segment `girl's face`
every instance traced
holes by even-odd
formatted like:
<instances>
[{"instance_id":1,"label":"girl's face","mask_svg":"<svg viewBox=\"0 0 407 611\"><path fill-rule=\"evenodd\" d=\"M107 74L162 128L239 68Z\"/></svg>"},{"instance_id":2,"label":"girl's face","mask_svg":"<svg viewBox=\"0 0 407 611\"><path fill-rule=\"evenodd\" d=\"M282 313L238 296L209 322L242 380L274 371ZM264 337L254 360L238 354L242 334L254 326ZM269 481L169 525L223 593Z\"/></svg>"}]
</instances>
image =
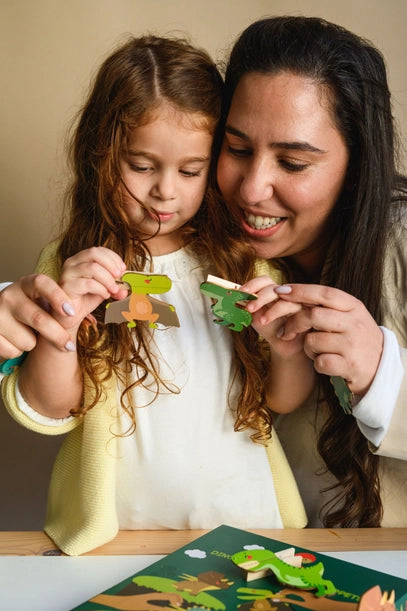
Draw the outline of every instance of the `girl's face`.
<instances>
[{"instance_id":1,"label":"girl's face","mask_svg":"<svg viewBox=\"0 0 407 611\"><path fill-rule=\"evenodd\" d=\"M166 254L177 249L182 245L181 228L193 217L201 205L207 181L212 141L213 137L207 129L197 126L202 125L202 116L194 113L183 113L168 107L161 107L149 123L133 129L127 150L121 156L121 176L125 185L122 189L126 210L132 226L147 237L154 236L147 241L152 255Z\"/></svg>"},{"instance_id":2,"label":"girl's face","mask_svg":"<svg viewBox=\"0 0 407 611\"><path fill-rule=\"evenodd\" d=\"M218 165L217 175L219 186L230 211L238 215L248 239L260 257L271 258L292 256L308 273L317 272L323 262L330 237L328 219L344 186L349 154L342 135L334 124L329 111L330 105L327 90L305 77L286 72L281 72L274 75L251 73L244 76L235 91L227 120L224 139Z\"/></svg>"}]
</instances>

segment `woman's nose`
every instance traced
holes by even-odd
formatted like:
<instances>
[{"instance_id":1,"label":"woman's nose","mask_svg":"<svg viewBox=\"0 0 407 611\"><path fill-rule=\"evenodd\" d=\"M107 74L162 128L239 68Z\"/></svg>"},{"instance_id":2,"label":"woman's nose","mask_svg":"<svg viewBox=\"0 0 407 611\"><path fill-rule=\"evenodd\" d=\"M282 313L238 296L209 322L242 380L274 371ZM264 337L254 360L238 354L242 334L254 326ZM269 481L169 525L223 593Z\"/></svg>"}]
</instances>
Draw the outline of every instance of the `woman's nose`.
<instances>
[{"instance_id":1,"label":"woman's nose","mask_svg":"<svg viewBox=\"0 0 407 611\"><path fill-rule=\"evenodd\" d=\"M176 190L176 182L175 178L171 172L163 172L158 175L156 180L153 185L151 192L154 197L158 198L163 201L168 200L174 199Z\"/></svg>"},{"instance_id":2,"label":"woman's nose","mask_svg":"<svg viewBox=\"0 0 407 611\"><path fill-rule=\"evenodd\" d=\"M254 160L250 165L246 166L242 179L240 187L240 194L245 203L250 205L254 205L260 202L271 198L274 191L274 180L272 170L268 164L261 160L257 161Z\"/></svg>"}]
</instances>

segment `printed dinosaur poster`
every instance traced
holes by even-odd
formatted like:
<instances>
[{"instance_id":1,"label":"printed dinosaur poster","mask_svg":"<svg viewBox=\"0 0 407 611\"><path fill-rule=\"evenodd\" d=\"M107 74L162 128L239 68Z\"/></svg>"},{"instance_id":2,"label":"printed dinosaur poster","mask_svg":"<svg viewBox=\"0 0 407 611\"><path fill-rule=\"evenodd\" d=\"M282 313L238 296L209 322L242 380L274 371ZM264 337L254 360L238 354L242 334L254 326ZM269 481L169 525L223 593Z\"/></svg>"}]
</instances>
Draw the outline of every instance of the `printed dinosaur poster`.
<instances>
[{"instance_id":1,"label":"printed dinosaur poster","mask_svg":"<svg viewBox=\"0 0 407 611\"><path fill-rule=\"evenodd\" d=\"M102 611L106 610L157 611L181 609L192 611L202 610L213 611L293 611L305 609L319 611L375 611L386 610L407 611L407 580L385 574L301 548L288 546L284 543L227 526L220 526L88 601L74 609L78 611Z\"/></svg>"}]
</instances>

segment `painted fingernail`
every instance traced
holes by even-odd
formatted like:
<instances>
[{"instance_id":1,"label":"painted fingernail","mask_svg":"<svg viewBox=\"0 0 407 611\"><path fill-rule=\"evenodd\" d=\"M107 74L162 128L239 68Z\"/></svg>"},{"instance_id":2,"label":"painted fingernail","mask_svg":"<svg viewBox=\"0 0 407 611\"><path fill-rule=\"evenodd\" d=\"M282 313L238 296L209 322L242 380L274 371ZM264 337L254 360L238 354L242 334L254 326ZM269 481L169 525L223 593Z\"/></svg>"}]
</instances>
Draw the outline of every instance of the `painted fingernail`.
<instances>
[{"instance_id":1,"label":"painted fingernail","mask_svg":"<svg viewBox=\"0 0 407 611\"><path fill-rule=\"evenodd\" d=\"M292 287L287 285L280 285L282 286L278 286L273 290L278 294L288 294L292 292Z\"/></svg>"},{"instance_id":2,"label":"painted fingernail","mask_svg":"<svg viewBox=\"0 0 407 611\"><path fill-rule=\"evenodd\" d=\"M74 343L72 341L68 341L65 345L65 349L70 352L74 352L76 351L76 347Z\"/></svg>"},{"instance_id":3,"label":"painted fingernail","mask_svg":"<svg viewBox=\"0 0 407 611\"><path fill-rule=\"evenodd\" d=\"M72 305L68 302L64 302L62 306L63 311L68 315L70 316L74 316L75 315L75 311Z\"/></svg>"}]
</instances>

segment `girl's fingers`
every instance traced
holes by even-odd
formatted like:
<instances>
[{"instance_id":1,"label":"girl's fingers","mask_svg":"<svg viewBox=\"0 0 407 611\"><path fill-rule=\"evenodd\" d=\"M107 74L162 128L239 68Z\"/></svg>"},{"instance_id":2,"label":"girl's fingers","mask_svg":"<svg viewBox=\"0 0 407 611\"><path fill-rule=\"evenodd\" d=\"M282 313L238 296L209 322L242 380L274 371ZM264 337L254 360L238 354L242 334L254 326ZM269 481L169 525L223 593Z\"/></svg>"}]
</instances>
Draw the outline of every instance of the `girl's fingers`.
<instances>
[{"instance_id":1,"label":"girl's fingers","mask_svg":"<svg viewBox=\"0 0 407 611\"><path fill-rule=\"evenodd\" d=\"M88 265L95 263L107 270L115 279L120 278L126 269L126 266L122 259L116 253L109 249L102 247L93 247L88 249L81 251L67 260L64 265L69 267L83 264Z\"/></svg>"},{"instance_id":2,"label":"girl's fingers","mask_svg":"<svg viewBox=\"0 0 407 611\"><path fill-rule=\"evenodd\" d=\"M108 249L98 247L85 250L67 260L64 264L60 280L60 284L67 292L74 291L74 294L79 295L90 293L101 296L105 299L117 293L123 288L118 285L116 280L121 277L126 267L123 261L114 253ZM100 287L96 287L96 283L100 285Z\"/></svg>"}]
</instances>

